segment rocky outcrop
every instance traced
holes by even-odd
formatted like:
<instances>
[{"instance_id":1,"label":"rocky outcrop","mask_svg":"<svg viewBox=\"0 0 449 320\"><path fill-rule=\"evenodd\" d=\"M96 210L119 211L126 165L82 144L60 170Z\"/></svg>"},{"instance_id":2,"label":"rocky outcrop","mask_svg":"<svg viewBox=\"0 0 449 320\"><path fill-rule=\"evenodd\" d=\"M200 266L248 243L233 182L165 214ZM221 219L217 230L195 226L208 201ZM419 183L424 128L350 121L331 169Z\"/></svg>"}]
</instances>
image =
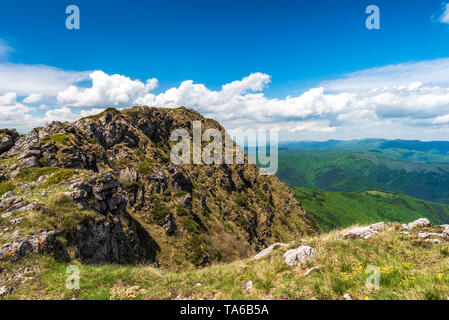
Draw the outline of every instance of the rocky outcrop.
<instances>
[{"instance_id":1,"label":"rocky outcrop","mask_svg":"<svg viewBox=\"0 0 449 320\"><path fill-rule=\"evenodd\" d=\"M411 230L417 227L428 227L432 226L432 223L426 218L421 218L419 219L414 221L407 224L402 224L403 228L410 230Z\"/></svg>"},{"instance_id":2,"label":"rocky outcrop","mask_svg":"<svg viewBox=\"0 0 449 320\"><path fill-rule=\"evenodd\" d=\"M37 253L44 252L52 255L59 261L67 261L70 259L68 254L63 245L57 240L55 231L48 232L44 232L25 238L20 238L10 243L8 243L0 247L0 261L8 259L14 261L18 260L30 253Z\"/></svg>"},{"instance_id":3,"label":"rocky outcrop","mask_svg":"<svg viewBox=\"0 0 449 320\"><path fill-rule=\"evenodd\" d=\"M268 255L274 250L279 247L286 247L289 245L282 243L275 243L271 245L270 246L263 250L253 257L254 260L257 260L262 258Z\"/></svg>"},{"instance_id":4,"label":"rocky outcrop","mask_svg":"<svg viewBox=\"0 0 449 320\"><path fill-rule=\"evenodd\" d=\"M304 245L294 249L292 249L285 252L284 257L285 262L291 267L295 267L316 255L316 250L309 246Z\"/></svg>"},{"instance_id":5,"label":"rocky outcrop","mask_svg":"<svg viewBox=\"0 0 449 320\"><path fill-rule=\"evenodd\" d=\"M369 226L359 227L354 228L350 230L343 235L344 238L355 239L368 239L375 235L377 235L382 229L386 228L386 224L382 222L378 222L380 223L373 224Z\"/></svg>"},{"instance_id":6,"label":"rocky outcrop","mask_svg":"<svg viewBox=\"0 0 449 320\"><path fill-rule=\"evenodd\" d=\"M19 136L16 130L14 129L8 130L10 129L2 129L4 130L0 130L0 154L1 154L10 150L14 145Z\"/></svg>"},{"instance_id":7,"label":"rocky outcrop","mask_svg":"<svg viewBox=\"0 0 449 320\"><path fill-rule=\"evenodd\" d=\"M291 190L274 176L262 176L258 168L246 160L245 164L187 165L175 165L169 160L173 142L168 140L175 129L184 129L193 136L193 121L201 122L202 130L215 129L225 135L225 129L215 121L203 117L197 112L183 108L174 109L134 107L120 111L110 108L100 114L81 119L73 123L55 121L36 129L17 139L7 153L7 157L15 157L15 164L0 170L5 179L20 179L20 173L24 168L51 167L79 169L91 178L70 178L68 194L79 209L95 211L102 221L93 224L80 226L76 233L75 242L78 257L88 263L116 262L120 263L140 259L142 251L155 253L154 248L160 248L151 237L155 233L164 248L174 248L192 264L199 265L215 261L228 261L249 256L276 241L289 242L299 235L313 234L319 231L317 223L294 199ZM4 206L27 210L29 204L19 199L7 202ZM168 251L161 259L173 259L177 254ZM50 176L37 178L41 186ZM151 248L143 249L148 240Z\"/></svg>"},{"instance_id":8,"label":"rocky outcrop","mask_svg":"<svg viewBox=\"0 0 449 320\"><path fill-rule=\"evenodd\" d=\"M83 224L78 226L74 239L74 243L76 247L76 256L85 263L90 264L117 263L123 264L136 262L144 260L137 236L131 232L125 232L122 221L126 212L126 206L128 199L124 194L120 183L110 174L105 174L85 180L79 180L74 182L70 187L72 191L68 193L80 209L93 210L101 217L100 221L93 224Z\"/></svg>"}]
</instances>

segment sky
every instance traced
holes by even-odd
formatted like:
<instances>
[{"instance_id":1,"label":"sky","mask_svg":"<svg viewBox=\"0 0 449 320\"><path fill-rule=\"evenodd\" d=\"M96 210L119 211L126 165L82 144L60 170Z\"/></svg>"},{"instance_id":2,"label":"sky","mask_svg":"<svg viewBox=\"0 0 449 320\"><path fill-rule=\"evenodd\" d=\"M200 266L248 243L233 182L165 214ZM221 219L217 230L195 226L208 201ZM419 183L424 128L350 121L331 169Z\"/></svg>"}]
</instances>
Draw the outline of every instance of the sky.
<instances>
[{"instance_id":1,"label":"sky","mask_svg":"<svg viewBox=\"0 0 449 320\"><path fill-rule=\"evenodd\" d=\"M435 140L449 140L449 6L444 0L296 0L191 0L187 1L97 0L39 0L14 0L0 5L0 127L16 128L22 133L51 121L69 121L100 112L108 107L123 108L135 105L146 105L162 107L188 107L219 121L228 129L278 129L281 140L315 140L377 138ZM66 27L68 5L76 5L80 12L80 29L70 29ZM365 11L370 4L379 7L380 29L367 29L365 21L372 14Z\"/></svg>"}]
</instances>

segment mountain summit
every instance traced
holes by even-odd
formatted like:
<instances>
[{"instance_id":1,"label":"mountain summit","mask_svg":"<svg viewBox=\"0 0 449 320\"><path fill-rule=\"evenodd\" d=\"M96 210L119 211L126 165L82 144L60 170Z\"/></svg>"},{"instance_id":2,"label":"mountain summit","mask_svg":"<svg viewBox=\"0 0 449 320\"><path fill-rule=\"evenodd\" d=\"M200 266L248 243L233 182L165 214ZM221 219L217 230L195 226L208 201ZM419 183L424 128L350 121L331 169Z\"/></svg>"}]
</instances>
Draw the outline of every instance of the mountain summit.
<instances>
[{"instance_id":1,"label":"mountain summit","mask_svg":"<svg viewBox=\"0 0 449 320\"><path fill-rule=\"evenodd\" d=\"M72 123L53 122L19 137L14 130L2 130L0 166L0 208L3 224L0 230L0 259L18 259L29 252L45 251L62 260L78 259L87 264L148 262L167 267L203 266L215 261L229 261L249 256L275 242L288 242L301 235L317 233L318 228L312 217L299 206L289 188L274 176L260 175L258 168L247 161L243 164L175 165L169 160L172 143L168 138L174 129L184 129L192 135L192 121L200 121L203 130L216 129L226 135L224 128L215 121L203 117L197 112L183 108L173 109L135 107L124 110L108 109L100 114L81 119Z\"/></svg>"}]
</instances>

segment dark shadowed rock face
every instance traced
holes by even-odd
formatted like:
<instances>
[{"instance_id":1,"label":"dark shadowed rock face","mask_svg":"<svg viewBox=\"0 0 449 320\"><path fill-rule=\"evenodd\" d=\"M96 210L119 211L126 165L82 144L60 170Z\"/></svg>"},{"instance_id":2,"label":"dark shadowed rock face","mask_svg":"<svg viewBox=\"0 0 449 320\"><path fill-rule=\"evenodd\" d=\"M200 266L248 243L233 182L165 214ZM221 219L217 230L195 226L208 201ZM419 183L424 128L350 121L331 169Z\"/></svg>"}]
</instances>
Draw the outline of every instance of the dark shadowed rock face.
<instances>
[{"instance_id":1,"label":"dark shadowed rock face","mask_svg":"<svg viewBox=\"0 0 449 320\"><path fill-rule=\"evenodd\" d=\"M0 130L0 154L1 154L11 149L14 145L19 136L16 130L14 129L11 130L7 129L2 129L4 130Z\"/></svg>"},{"instance_id":2,"label":"dark shadowed rock face","mask_svg":"<svg viewBox=\"0 0 449 320\"><path fill-rule=\"evenodd\" d=\"M215 121L203 117L195 111L183 108L173 109L136 107L120 111L109 109L98 115L81 119L73 123L53 122L40 129L34 129L23 137L16 139L15 144L7 150L7 157L16 157L18 166L0 169L0 174L12 180L24 168L54 167L83 169L92 172L92 178L72 179L69 194L78 208L93 210L104 219L99 223L79 226L74 240L79 258L87 263L126 263L148 260L168 266L178 265L186 260L188 264L199 265L214 261L228 261L247 256L277 241L287 242L303 234L311 234L319 231L315 221L297 203L288 187L273 176L262 176L254 165L246 163L242 165L173 165L170 160L171 143L168 138L174 129L184 128L192 135L192 121L201 121L202 131L213 128L225 134L225 130Z\"/></svg>"}]
</instances>

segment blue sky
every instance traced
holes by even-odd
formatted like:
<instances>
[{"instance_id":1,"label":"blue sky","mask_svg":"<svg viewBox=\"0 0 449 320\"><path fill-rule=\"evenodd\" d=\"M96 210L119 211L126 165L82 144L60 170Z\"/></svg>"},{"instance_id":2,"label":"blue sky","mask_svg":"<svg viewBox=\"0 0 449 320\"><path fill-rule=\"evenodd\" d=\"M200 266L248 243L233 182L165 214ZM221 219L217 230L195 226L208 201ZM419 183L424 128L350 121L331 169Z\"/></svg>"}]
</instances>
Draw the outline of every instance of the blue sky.
<instances>
[{"instance_id":1,"label":"blue sky","mask_svg":"<svg viewBox=\"0 0 449 320\"><path fill-rule=\"evenodd\" d=\"M446 3L440 0L400 1L329 0L301 1L284 0L144 1L91 1L18 0L0 5L0 81L5 83L12 77L16 80L0 86L0 106L6 116L0 126L15 126L27 130L35 124L57 118L72 120L84 114L110 106L125 107L138 101L158 104L183 103L221 121L229 128L252 125L284 129L284 139L309 139L383 137L394 138L448 139L449 101L445 101L449 78L441 74L449 65L445 58L449 58L449 26L444 17ZM78 5L81 13L81 30L68 30L65 26L65 8L71 4ZM380 8L381 30L367 30L365 26L365 7L374 3ZM117 83L130 89L121 98L101 99L96 96L100 93L108 95ZM85 98L83 90L95 87L89 77L94 70L102 70L95 78L97 91L86 93L92 100ZM403 88L418 82L422 85L407 91L415 95L406 99ZM393 89L376 96L367 91L385 88L384 83ZM238 81L231 93L223 93L222 85ZM420 99L426 102L421 108L409 103ZM360 129L360 124L370 122L373 127ZM157 78L157 86L145 82ZM406 128L422 128L419 134ZM270 112L270 108L280 109L284 112ZM392 94L398 99L386 101ZM288 96L299 99L288 102ZM19 111L24 117L15 119ZM113 74L124 78L111 79ZM423 112L424 106L433 112ZM391 66L384 70L371 69ZM427 106L427 101L434 101L433 105ZM358 87L365 83L371 83L363 88ZM32 93L36 99L31 98L24 102ZM192 80L182 87L182 82ZM214 92L220 95L218 102ZM32 82L40 84L26 86Z\"/></svg>"}]
</instances>

